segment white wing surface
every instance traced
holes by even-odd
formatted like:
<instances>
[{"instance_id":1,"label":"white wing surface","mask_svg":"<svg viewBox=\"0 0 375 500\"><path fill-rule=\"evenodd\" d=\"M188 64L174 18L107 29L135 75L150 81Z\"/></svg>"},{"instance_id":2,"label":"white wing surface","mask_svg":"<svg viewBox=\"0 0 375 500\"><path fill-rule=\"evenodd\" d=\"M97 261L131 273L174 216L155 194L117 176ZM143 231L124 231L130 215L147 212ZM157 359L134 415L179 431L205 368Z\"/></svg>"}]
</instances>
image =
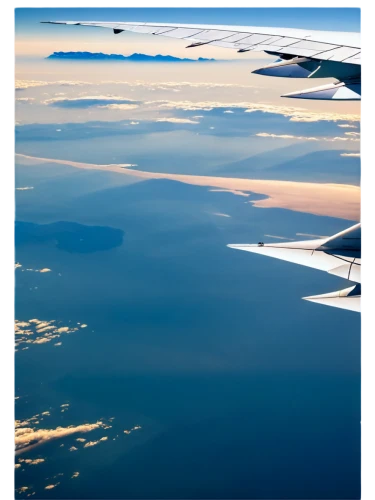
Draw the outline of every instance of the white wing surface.
<instances>
[{"instance_id":1,"label":"white wing surface","mask_svg":"<svg viewBox=\"0 0 375 500\"><path fill-rule=\"evenodd\" d=\"M48 23L57 24L74 25L112 29L116 35L127 31L186 40L188 48L210 45L236 50L240 52L263 51L278 56L280 60L275 63L259 69L255 73L267 76L274 76L296 78L322 78L329 77L337 79L340 84L336 83L303 91L284 95L288 97L332 100L355 100L360 99L361 91L361 57L360 34L351 32L322 31L298 29L237 26L161 23L127 22L66 21L45 21Z\"/></svg>"},{"instance_id":2,"label":"white wing surface","mask_svg":"<svg viewBox=\"0 0 375 500\"><path fill-rule=\"evenodd\" d=\"M232 244L227 247L259 254L318 269L356 283L356 285L336 292L316 296L304 297L305 300L350 310L360 312L361 282L361 227L359 223L331 237L304 241L273 244L265 244L261 242L257 244Z\"/></svg>"}]
</instances>

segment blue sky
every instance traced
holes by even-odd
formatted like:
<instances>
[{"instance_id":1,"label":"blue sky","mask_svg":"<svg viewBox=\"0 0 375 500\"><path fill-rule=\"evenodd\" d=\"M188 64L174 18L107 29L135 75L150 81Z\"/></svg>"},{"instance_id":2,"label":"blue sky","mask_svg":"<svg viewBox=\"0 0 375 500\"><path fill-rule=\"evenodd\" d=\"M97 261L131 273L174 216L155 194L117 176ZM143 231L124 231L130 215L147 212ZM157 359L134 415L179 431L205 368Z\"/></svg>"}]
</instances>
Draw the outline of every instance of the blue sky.
<instances>
[{"instance_id":1,"label":"blue sky","mask_svg":"<svg viewBox=\"0 0 375 500\"><path fill-rule=\"evenodd\" d=\"M46 57L53 51L88 51L121 53L144 52L151 54L170 54L182 57L187 57L186 41L169 39L164 37L154 37L151 42L148 35L128 33L115 36L110 30L100 29L87 29L74 26L59 26L39 23L44 20L73 20L171 22L193 24L215 24L281 27L344 31L360 31L360 9L283 8L225 9L169 9L165 8L153 9L113 9L75 8L57 9L16 9L15 19L16 39L16 55L25 57ZM234 51L212 47L203 47L200 52L200 56L224 59L243 59L249 57L243 54L239 55Z\"/></svg>"},{"instance_id":2,"label":"blue sky","mask_svg":"<svg viewBox=\"0 0 375 500\"><path fill-rule=\"evenodd\" d=\"M42 20L66 20L70 19L120 21L141 21L220 24L251 25L299 28L345 31L360 31L360 8L253 8L246 9L238 8L234 9L182 8L177 9L163 8L136 8L128 9L86 8L42 9L16 9L16 28L22 29L22 32L32 32L38 31L37 23Z\"/></svg>"}]
</instances>

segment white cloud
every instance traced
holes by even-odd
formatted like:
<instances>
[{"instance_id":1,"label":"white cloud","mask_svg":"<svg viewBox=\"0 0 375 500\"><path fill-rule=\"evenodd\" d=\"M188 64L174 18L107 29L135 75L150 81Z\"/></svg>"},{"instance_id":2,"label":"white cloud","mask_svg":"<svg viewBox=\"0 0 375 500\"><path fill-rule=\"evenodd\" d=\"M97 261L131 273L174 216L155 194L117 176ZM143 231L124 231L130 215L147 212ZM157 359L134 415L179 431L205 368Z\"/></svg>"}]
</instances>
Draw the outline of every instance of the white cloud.
<instances>
[{"instance_id":1,"label":"white cloud","mask_svg":"<svg viewBox=\"0 0 375 500\"><path fill-rule=\"evenodd\" d=\"M78 477L80 473L78 472L74 472L72 476L70 477L73 478L77 478Z\"/></svg>"},{"instance_id":2,"label":"white cloud","mask_svg":"<svg viewBox=\"0 0 375 500\"><path fill-rule=\"evenodd\" d=\"M77 326L61 326L54 320L45 321L34 318L27 321L20 321L16 319L15 322L16 348L22 344L35 344L37 345L49 343L51 340L59 338L63 334L67 334L79 331L79 330L88 326L84 324ZM57 346L63 345L59 342L53 345Z\"/></svg>"},{"instance_id":3,"label":"white cloud","mask_svg":"<svg viewBox=\"0 0 375 500\"><path fill-rule=\"evenodd\" d=\"M345 135L352 137L360 137L360 133L358 132L345 132Z\"/></svg>"},{"instance_id":4,"label":"white cloud","mask_svg":"<svg viewBox=\"0 0 375 500\"><path fill-rule=\"evenodd\" d=\"M338 127L343 128L350 128L357 129L358 127L352 124L338 124Z\"/></svg>"},{"instance_id":5,"label":"white cloud","mask_svg":"<svg viewBox=\"0 0 375 500\"><path fill-rule=\"evenodd\" d=\"M255 112L259 112L275 114L279 114L289 118L290 121L299 122L338 121L360 122L360 115L348 114L314 112L304 108L289 106L283 106L250 102L227 102L207 101L195 102L187 100L183 101L156 100L147 102L144 104L155 105L161 108L172 109L181 109L186 111L193 110L199 110L210 111L217 108L239 108L248 113Z\"/></svg>"},{"instance_id":6,"label":"white cloud","mask_svg":"<svg viewBox=\"0 0 375 500\"><path fill-rule=\"evenodd\" d=\"M358 134L353 132L349 132L344 133L351 136L349 137L325 137L303 136L298 136L287 134L276 134L262 132L260 133L254 134L259 137L277 139L291 140L312 141L335 142L339 142L352 141L357 142L359 141ZM351 134L357 134L354 136Z\"/></svg>"},{"instance_id":7,"label":"white cloud","mask_svg":"<svg viewBox=\"0 0 375 500\"><path fill-rule=\"evenodd\" d=\"M49 490L54 488L60 484L59 482L55 484L52 484L45 486L45 490Z\"/></svg>"},{"instance_id":8,"label":"white cloud","mask_svg":"<svg viewBox=\"0 0 375 500\"><path fill-rule=\"evenodd\" d=\"M179 124L198 124L201 122L194 120L193 120L186 118L181 118L168 117L164 118L161 118L156 120L156 122L167 122Z\"/></svg>"},{"instance_id":9,"label":"white cloud","mask_svg":"<svg viewBox=\"0 0 375 500\"><path fill-rule=\"evenodd\" d=\"M88 82L78 81L48 81L26 80L19 80L21 79L15 81L15 90L22 90L34 87L49 86L49 85L68 86L75 86L92 85Z\"/></svg>"},{"instance_id":10,"label":"white cloud","mask_svg":"<svg viewBox=\"0 0 375 500\"><path fill-rule=\"evenodd\" d=\"M92 424L85 424L67 427L58 427L54 429L39 429L27 427L17 427L15 433L16 454L22 453L51 440L60 439L76 433L83 433L90 432L103 426L103 422L99 421Z\"/></svg>"},{"instance_id":11,"label":"white cloud","mask_svg":"<svg viewBox=\"0 0 375 500\"><path fill-rule=\"evenodd\" d=\"M105 436L95 441L87 441L89 442L85 443L84 448L86 448L94 446L100 443L101 442L108 440L108 437Z\"/></svg>"},{"instance_id":12,"label":"white cloud","mask_svg":"<svg viewBox=\"0 0 375 500\"><path fill-rule=\"evenodd\" d=\"M360 153L341 153L340 156L345 157L360 157Z\"/></svg>"},{"instance_id":13,"label":"white cloud","mask_svg":"<svg viewBox=\"0 0 375 500\"><path fill-rule=\"evenodd\" d=\"M41 458L36 458L38 459L19 459L19 464L24 463L30 465L36 465L45 462L45 459Z\"/></svg>"},{"instance_id":14,"label":"white cloud","mask_svg":"<svg viewBox=\"0 0 375 500\"><path fill-rule=\"evenodd\" d=\"M16 98L16 101L19 102L30 102L35 100L35 98L31 97L23 97L19 98Z\"/></svg>"},{"instance_id":15,"label":"white cloud","mask_svg":"<svg viewBox=\"0 0 375 500\"><path fill-rule=\"evenodd\" d=\"M212 214L210 215L218 216L222 217L231 218L231 216L227 214L218 212L213 212L209 214Z\"/></svg>"},{"instance_id":16,"label":"white cloud","mask_svg":"<svg viewBox=\"0 0 375 500\"><path fill-rule=\"evenodd\" d=\"M33 190L35 188L31 186L27 186L25 187L20 187L16 188L16 190L23 191L29 190Z\"/></svg>"},{"instance_id":17,"label":"white cloud","mask_svg":"<svg viewBox=\"0 0 375 500\"><path fill-rule=\"evenodd\" d=\"M139 107L138 104L110 104L106 105L101 105L97 108L104 109L118 110L122 111L131 110L135 109Z\"/></svg>"}]
</instances>

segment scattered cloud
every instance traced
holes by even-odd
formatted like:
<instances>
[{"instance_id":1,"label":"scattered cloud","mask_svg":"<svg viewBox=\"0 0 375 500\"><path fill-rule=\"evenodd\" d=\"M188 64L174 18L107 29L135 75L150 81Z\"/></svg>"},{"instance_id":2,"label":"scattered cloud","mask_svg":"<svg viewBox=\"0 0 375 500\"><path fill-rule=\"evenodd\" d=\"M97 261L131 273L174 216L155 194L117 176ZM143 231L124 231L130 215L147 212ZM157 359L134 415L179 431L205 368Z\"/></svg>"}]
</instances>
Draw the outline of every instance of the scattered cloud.
<instances>
[{"instance_id":1,"label":"scattered cloud","mask_svg":"<svg viewBox=\"0 0 375 500\"><path fill-rule=\"evenodd\" d=\"M23 344L44 344L58 338L63 334L68 334L79 331L80 327L78 326L63 326L55 320L41 320L34 318L26 321L20 321L16 319L15 322L16 348L17 347ZM48 271L42 270L38 272L50 272ZM54 345L61 345L61 341Z\"/></svg>"},{"instance_id":2,"label":"scattered cloud","mask_svg":"<svg viewBox=\"0 0 375 500\"><path fill-rule=\"evenodd\" d=\"M89 441L85 443L84 448L86 448L94 446L100 443L101 442L108 440L108 437L105 436L95 441Z\"/></svg>"},{"instance_id":3,"label":"scattered cloud","mask_svg":"<svg viewBox=\"0 0 375 500\"><path fill-rule=\"evenodd\" d=\"M360 157L360 153L341 153L340 156L345 157Z\"/></svg>"},{"instance_id":4,"label":"scattered cloud","mask_svg":"<svg viewBox=\"0 0 375 500\"><path fill-rule=\"evenodd\" d=\"M16 101L19 102L25 102L25 103L34 101L36 99L32 97L22 97L20 98L16 98Z\"/></svg>"},{"instance_id":5,"label":"scattered cloud","mask_svg":"<svg viewBox=\"0 0 375 500\"><path fill-rule=\"evenodd\" d=\"M65 427L58 427L54 429L41 429L26 427L17 427L15 433L16 454L20 454L23 453L52 440L59 439L69 436L76 433L85 433L90 432L103 426L103 422L99 421L96 423Z\"/></svg>"},{"instance_id":6,"label":"scattered cloud","mask_svg":"<svg viewBox=\"0 0 375 500\"><path fill-rule=\"evenodd\" d=\"M314 112L304 108L288 106L283 106L250 102L227 102L207 101L195 102L187 100L183 101L157 100L144 103L147 104L154 104L161 108L172 109L179 109L187 111L196 110L210 111L217 108L238 108L243 109L246 113L257 112L280 114L294 122L343 121L356 122L360 122L360 115L348 114Z\"/></svg>"},{"instance_id":7,"label":"scattered cloud","mask_svg":"<svg viewBox=\"0 0 375 500\"><path fill-rule=\"evenodd\" d=\"M160 118L155 121L158 122L167 122L179 124L198 124L201 122L194 120L193 120L186 118L181 118L168 117L164 118Z\"/></svg>"},{"instance_id":8,"label":"scattered cloud","mask_svg":"<svg viewBox=\"0 0 375 500\"><path fill-rule=\"evenodd\" d=\"M21 271L33 272L37 272L42 273L51 272L51 269L47 268L37 269L29 268L27 268ZM23 267L22 266L22 265L17 263L16 262L15 268Z\"/></svg>"},{"instance_id":9,"label":"scattered cloud","mask_svg":"<svg viewBox=\"0 0 375 500\"><path fill-rule=\"evenodd\" d=\"M45 459L41 458L36 458L38 459L18 459L19 465L22 463L28 464L29 465L37 465L41 463L45 462Z\"/></svg>"},{"instance_id":10,"label":"scattered cloud","mask_svg":"<svg viewBox=\"0 0 375 500\"><path fill-rule=\"evenodd\" d=\"M222 217L231 218L231 216L227 214L218 212L210 212L211 215L218 216Z\"/></svg>"},{"instance_id":11,"label":"scattered cloud","mask_svg":"<svg viewBox=\"0 0 375 500\"><path fill-rule=\"evenodd\" d=\"M138 104L118 104L114 103L114 104L103 105L97 106L101 109L105 109L118 110L122 111L131 110L135 109L139 107Z\"/></svg>"},{"instance_id":12,"label":"scattered cloud","mask_svg":"<svg viewBox=\"0 0 375 500\"><path fill-rule=\"evenodd\" d=\"M72 476L71 475L72 480L73 478L77 478L80 474L79 472L74 472Z\"/></svg>"},{"instance_id":13,"label":"scattered cloud","mask_svg":"<svg viewBox=\"0 0 375 500\"><path fill-rule=\"evenodd\" d=\"M15 90L22 90L35 87L40 87L53 85L60 86L75 86L92 85L88 82L78 81L47 81L27 80L15 80Z\"/></svg>"},{"instance_id":14,"label":"scattered cloud","mask_svg":"<svg viewBox=\"0 0 375 500\"><path fill-rule=\"evenodd\" d=\"M27 186L25 187L17 187L16 190L23 191L29 190L33 190L35 188L31 186Z\"/></svg>"},{"instance_id":15,"label":"scattered cloud","mask_svg":"<svg viewBox=\"0 0 375 500\"><path fill-rule=\"evenodd\" d=\"M358 134L353 132L344 133L351 136L349 137L327 137L321 136L323 137L305 136L298 136L287 134L275 134L271 133L261 132L261 133L254 134L258 137L277 139L292 140L308 141L339 142L352 141L357 142L359 141ZM355 134L357 135L350 135Z\"/></svg>"},{"instance_id":16,"label":"scattered cloud","mask_svg":"<svg viewBox=\"0 0 375 500\"><path fill-rule=\"evenodd\" d=\"M356 129L359 128L355 125L351 124L338 124L338 127L343 128L349 128Z\"/></svg>"},{"instance_id":17,"label":"scattered cloud","mask_svg":"<svg viewBox=\"0 0 375 500\"><path fill-rule=\"evenodd\" d=\"M352 137L358 138L360 137L360 133L358 132L345 132L345 135Z\"/></svg>"},{"instance_id":18,"label":"scattered cloud","mask_svg":"<svg viewBox=\"0 0 375 500\"><path fill-rule=\"evenodd\" d=\"M52 484L45 486L45 490L49 490L54 488L58 486L60 484L59 482L55 484Z\"/></svg>"}]
</instances>

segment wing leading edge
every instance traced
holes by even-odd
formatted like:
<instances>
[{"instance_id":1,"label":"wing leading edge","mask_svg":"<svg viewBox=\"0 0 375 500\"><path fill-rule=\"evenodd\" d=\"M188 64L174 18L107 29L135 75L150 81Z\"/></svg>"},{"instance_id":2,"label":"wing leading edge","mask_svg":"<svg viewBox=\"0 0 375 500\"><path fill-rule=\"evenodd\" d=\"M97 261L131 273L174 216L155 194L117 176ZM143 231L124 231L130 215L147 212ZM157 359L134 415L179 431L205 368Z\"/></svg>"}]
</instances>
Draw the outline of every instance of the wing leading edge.
<instances>
[{"instance_id":1,"label":"wing leading edge","mask_svg":"<svg viewBox=\"0 0 375 500\"><path fill-rule=\"evenodd\" d=\"M355 285L345 289L321 295L304 297L304 299L313 302L358 312L360 312L361 284L361 225L357 224L331 237L304 241L273 244L231 244L227 247L275 258L321 270L348 280L355 283Z\"/></svg>"},{"instance_id":2,"label":"wing leading edge","mask_svg":"<svg viewBox=\"0 0 375 500\"><path fill-rule=\"evenodd\" d=\"M264 51L279 58L275 63L253 71L258 75L292 78L335 78L337 82L326 85L284 95L283 97L329 100L359 100L361 95L361 49L359 33L259 27L211 25L131 22L63 21L45 21L45 23L107 28L118 34L127 31L186 40L188 48L210 45L236 50L239 52Z\"/></svg>"}]
</instances>

